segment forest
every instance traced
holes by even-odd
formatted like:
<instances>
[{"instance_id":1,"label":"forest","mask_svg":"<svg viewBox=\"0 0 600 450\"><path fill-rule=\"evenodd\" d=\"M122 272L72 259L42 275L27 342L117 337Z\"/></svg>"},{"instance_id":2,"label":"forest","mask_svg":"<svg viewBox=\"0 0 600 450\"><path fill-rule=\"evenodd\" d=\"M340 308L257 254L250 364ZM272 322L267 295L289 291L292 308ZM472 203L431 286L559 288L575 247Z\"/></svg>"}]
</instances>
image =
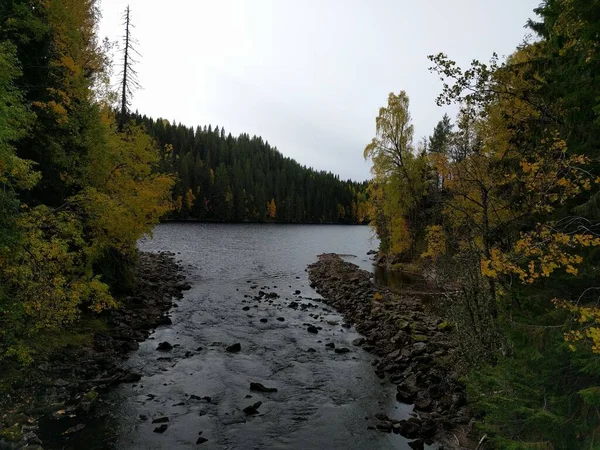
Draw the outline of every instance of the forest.
<instances>
[{"instance_id":1,"label":"forest","mask_svg":"<svg viewBox=\"0 0 600 450\"><path fill-rule=\"evenodd\" d=\"M391 93L376 119L376 137L365 147L364 156L372 161L373 181L369 184L370 214L389 265L396 268L418 268L445 289L446 294L436 298L434 307L453 324L461 345L461 359L447 363L459 368L481 429L499 449L592 449L600 447L600 309L599 305L600 187L599 167L600 143L600 2L585 0L545 0L536 11L538 18L527 23L533 35L504 60L493 54L488 62L475 61L464 69L445 54L430 55L431 70L443 82L437 105L458 105L461 110L454 121L444 115L429 138L414 144L408 93Z\"/></svg>"},{"instance_id":2,"label":"forest","mask_svg":"<svg viewBox=\"0 0 600 450\"><path fill-rule=\"evenodd\" d=\"M45 339L76 324L82 318L119 306L118 297L132 286L138 239L150 233L159 220L169 218L226 221L256 221L357 223L366 221L366 183L343 182L330 173L313 171L282 155L259 137L225 135L223 128L189 128L128 113L129 99L120 99L110 80L113 63L109 56L109 44L98 39L99 4L94 0L7 0L0 3L0 227L0 360L29 364Z\"/></svg>"},{"instance_id":3,"label":"forest","mask_svg":"<svg viewBox=\"0 0 600 450\"><path fill-rule=\"evenodd\" d=\"M144 126L147 131L157 142L161 151L161 171L177 174L177 182L173 190L174 211L170 214L170 218L230 222L261 222L268 221L302 223L366 223L366 182L341 181L338 176L328 172L310 169L283 155L260 137L243 134L236 138L225 132L224 128L207 126L193 128L160 119L153 120L139 115L131 115L131 120Z\"/></svg>"}]
</instances>

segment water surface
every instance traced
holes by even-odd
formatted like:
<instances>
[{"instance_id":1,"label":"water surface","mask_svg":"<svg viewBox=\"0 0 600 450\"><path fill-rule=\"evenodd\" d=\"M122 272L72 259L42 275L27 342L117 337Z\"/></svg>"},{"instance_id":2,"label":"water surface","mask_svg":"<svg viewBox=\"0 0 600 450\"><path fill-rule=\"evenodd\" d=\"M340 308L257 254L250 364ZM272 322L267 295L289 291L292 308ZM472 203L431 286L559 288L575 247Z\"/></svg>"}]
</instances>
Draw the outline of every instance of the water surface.
<instances>
[{"instance_id":1,"label":"water surface","mask_svg":"<svg viewBox=\"0 0 600 450\"><path fill-rule=\"evenodd\" d=\"M120 386L111 393L98 415L83 431L68 440L63 448L136 450L201 448L206 449L409 449L402 436L367 430L376 413L385 412L396 418L407 418L412 408L395 402L395 387L377 378L371 365L373 356L350 344L359 336L354 329L343 329L341 316L317 300L321 298L309 287L305 268L322 252L336 252L365 269L372 270L372 262L366 253L378 245L369 227L348 226L169 223L157 226L153 238L140 241L140 249L147 251L173 251L184 267L192 288L171 312L172 325L161 327L130 358L126 365L144 375L140 384ZM256 295L261 288L266 292L276 292L281 296L271 304L243 297ZM169 416L168 430L162 434L155 433L151 418ZM250 381L279 389L276 393L249 392ZM164 341L180 345L167 355L156 350L157 344ZM260 415L248 416L241 409L261 400ZM336 354L324 345L329 342L352 349L350 353ZM225 346L240 342L243 350L235 354L225 352ZM323 327L317 335L306 332L308 324ZM309 305L305 310L288 308L291 301ZM196 446L199 432L208 441Z\"/></svg>"}]
</instances>

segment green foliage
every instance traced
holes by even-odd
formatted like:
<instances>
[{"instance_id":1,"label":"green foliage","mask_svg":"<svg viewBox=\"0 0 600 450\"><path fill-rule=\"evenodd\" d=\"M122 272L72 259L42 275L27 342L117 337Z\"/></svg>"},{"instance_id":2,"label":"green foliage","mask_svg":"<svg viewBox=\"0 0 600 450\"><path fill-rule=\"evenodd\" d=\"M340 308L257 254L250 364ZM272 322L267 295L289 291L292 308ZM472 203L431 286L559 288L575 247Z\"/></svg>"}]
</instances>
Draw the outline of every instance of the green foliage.
<instances>
[{"instance_id":1,"label":"green foliage","mask_svg":"<svg viewBox=\"0 0 600 450\"><path fill-rule=\"evenodd\" d=\"M36 353L36 339L49 333L69 330L84 313L93 314L118 306L112 294L133 284L131 268L135 261L137 240L151 230L161 216L170 210L173 177L160 172L161 156L153 141L140 126L130 125L119 131L109 105L110 98L103 97L107 57L99 48L95 33L98 11L94 0L10 0L0 5L0 41L0 68L0 296L0 358L5 365L8 357L27 364Z\"/></svg>"},{"instance_id":2,"label":"green foliage","mask_svg":"<svg viewBox=\"0 0 600 450\"><path fill-rule=\"evenodd\" d=\"M599 191L600 93L600 2L585 0L546 0L536 9L541 21L528 24L540 36L538 41L523 44L504 62L494 54L488 64L475 60L465 71L442 53L429 58L444 84L437 103L441 105L456 103L461 107L454 129L445 116L429 138L422 170L410 171L410 163L422 155L411 147L407 95L392 96L377 118L377 137L365 150L373 160L375 178L371 187L372 218L386 253L403 253L419 264L428 264L442 286L454 293L438 305L452 326L464 354L452 363L465 374L470 404L478 410L480 432L486 432L497 449L600 449L600 309L598 305L600 254ZM411 204L419 204L418 222L412 216ZM414 250L426 239L426 251L419 255ZM427 230L425 237L415 230Z\"/></svg>"}]
</instances>

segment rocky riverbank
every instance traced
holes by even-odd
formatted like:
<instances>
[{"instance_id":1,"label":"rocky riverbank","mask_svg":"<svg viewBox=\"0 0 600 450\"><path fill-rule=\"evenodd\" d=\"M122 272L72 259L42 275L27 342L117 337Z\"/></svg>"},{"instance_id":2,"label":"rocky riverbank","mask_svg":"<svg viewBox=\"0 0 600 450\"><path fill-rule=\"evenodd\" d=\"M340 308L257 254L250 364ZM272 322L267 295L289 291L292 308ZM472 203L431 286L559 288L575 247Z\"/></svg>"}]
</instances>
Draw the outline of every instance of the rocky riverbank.
<instances>
[{"instance_id":1,"label":"rocky riverbank","mask_svg":"<svg viewBox=\"0 0 600 450\"><path fill-rule=\"evenodd\" d=\"M438 442L449 448L471 448L475 445L466 438L472 426L472 413L467 405L464 386L460 384L450 364L454 350L451 327L426 309L422 300L415 296L396 294L382 288L377 288L370 282L371 274L355 265L344 261L336 254L324 254L308 268L311 285L324 297L325 302L344 314L346 321L355 325L357 330L366 337L354 343L378 357L372 362L377 375L382 379L386 378L397 386L397 401L415 406L413 416L407 420L393 420L382 414L377 415L378 422L374 428L382 432L394 432L414 440L409 445L415 449L423 448L424 443Z\"/></svg>"},{"instance_id":2,"label":"rocky riverbank","mask_svg":"<svg viewBox=\"0 0 600 450\"><path fill-rule=\"evenodd\" d=\"M41 450L43 444L39 435L39 421L45 419L60 421L67 419L72 423L89 412L94 406L102 392L120 383L137 382L142 378L139 374L122 369L122 363L131 351L136 350L140 342L146 339L152 329L160 325L170 324L171 320L165 313L174 306L173 299L182 297L182 291L190 289L172 253L159 253L141 253L136 270L137 283L131 295L121 299L121 308L106 313L97 320L101 325L97 331L82 329L83 336L89 337L85 342L67 345L47 355L36 358L32 366L23 369L7 395L0 399L0 449L10 449L27 448L31 450ZM78 431L85 425L76 423L62 433L67 435Z\"/></svg>"}]
</instances>

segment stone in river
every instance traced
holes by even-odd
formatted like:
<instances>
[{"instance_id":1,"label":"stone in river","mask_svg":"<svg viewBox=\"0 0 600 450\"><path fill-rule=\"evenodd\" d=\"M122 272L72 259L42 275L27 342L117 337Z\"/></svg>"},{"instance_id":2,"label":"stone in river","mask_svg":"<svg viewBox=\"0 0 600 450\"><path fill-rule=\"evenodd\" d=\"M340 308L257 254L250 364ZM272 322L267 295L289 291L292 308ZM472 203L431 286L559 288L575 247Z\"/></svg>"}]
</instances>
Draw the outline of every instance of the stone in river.
<instances>
[{"instance_id":1,"label":"stone in river","mask_svg":"<svg viewBox=\"0 0 600 450\"><path fill-rule=\"evenodd\" d=\"M258 414L258 409L262 404L263 403L259 401L252 405L248 406L247 407L243 409L243 412L249 415L250 415Z\"/></svg>"},{"instance_id":2,"label":"stone in river","mask_svg":"<svg viewBox=\"0 0 600 450\"><path fill-rule=\"evenodd\" d=\"M162 351L170 351L173 349L173 345L172 345L168 342L160 342L157 348L157 350Z\"/></svg>"},{"instance_id":3,"label":"stone in river","mask_svg":"<svg viewBox=\"0 0 600 450\"><path fill-rule=\"evenodd\" d=\"M344 347L341 348L335 348L335 353L339 353L339 354L343 353L347 353L351 351L348 348Z\"/></svg>"},{"instance_id":4,"label":"stone in river","mask_svg":"<svg viewBox=\"0 0 600 450\"><path fill-rule=\"evenodd\" d=\"M156 424L169 422L169 418L167 417L160 417L152 420L152 424Z\"/></svg>"},{"instance_id":5,"label":"stone in river","mask_svg":"<svg viewBox=\"0 0 600 450\"><path fill-rule=\"evenodd\" d=\"M270 388L266 387L260 383L252 382L250 384L250 390L253 391L263 392L267 393L272 392L277 392L277 388Z\"/></svg>"},{"instance_id":6,"label":"stone in river","mask_svg":"<svg viewBox=\"0 0 600 450\"><path fill-rule=\"evenodd\" d=\"M241 345L240 343L236 343L227 347L226 350L228 352L233 353L241 351Z\"/></svg>"}]
</instances>

